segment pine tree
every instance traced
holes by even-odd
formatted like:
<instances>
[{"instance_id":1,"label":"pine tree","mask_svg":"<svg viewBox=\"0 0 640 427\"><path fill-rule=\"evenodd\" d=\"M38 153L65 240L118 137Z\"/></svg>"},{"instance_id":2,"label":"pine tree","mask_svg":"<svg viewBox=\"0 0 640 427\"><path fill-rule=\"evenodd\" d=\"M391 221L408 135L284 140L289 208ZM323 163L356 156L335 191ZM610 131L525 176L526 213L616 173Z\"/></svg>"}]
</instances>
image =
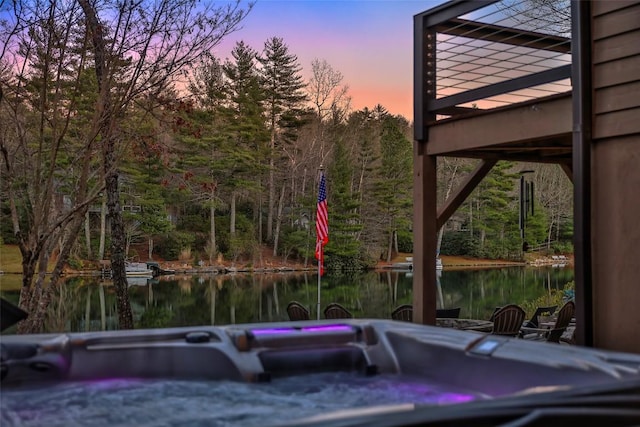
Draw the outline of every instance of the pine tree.
<instances>
[{"instance_id":1,"label":"pine tree","mask_svg":"<svg viewBox=\"0 0 640 427\"><path fill-rule=\"evenodd\" d=\"M194 79L190 81L189 89L198 106L189 119L194 121L195 132L186 132L182 137L187 156L182 156L181 163L182 173L187 172L185 176L189 178L182 181L185 189L189 189L194 201L205 201L209 214L209 240L207 250L210 265L217 255L218 247L216 232L216 213L222 204L218 191L219 181L224 178L220 175L221 166L220 162L224 152L229 151L223 147L225 143L229 143L229 138L224 137L224 125L222 109L228 104L228 92L222 64L214 55L207 55L195 70Z\"/></svg>"},{"instance_id":2,"label":"pine tree","mask_svg":"<svg viewBox=\"0 0 640 427\"><path fill-rule=\"evenodd\" d=\"M154 235L162 234L171 230L172 225L168 218L167 208L165 202L163 182L169 167L175 154L165 124L162 120L153 119L163 117L161 111L155 111L153 115L141 114L142 110L136 109L129 115L127 123L134 120L135 124L128 126L129 138L132 142L124 156L122 168L123 176L123 186L121 190L122 197L125 205L135 206L135 209L129 209L124 212L125 224L130 225L131 233L128 233L126 253L133 238L140 233L147 238L149 259L153 259ZM153 111L153 107L146 106L145 111ZM167 103L165 99L165 109Z\"/></svg>"},{"instance_id":3,"label":"pine tree","mask_svg":"<svg viewBox=\"0 0 640 427\"><path fill-rule=\"evenodd\" d=\"M403 131L408 125L404 119L398 117L386 116L383 121L381 141L381 162L378 172L378 177L375 188L375 195L378 205L384 216L384 221L382 228L387 238L387 261L391 260L393 252L398 252L397 238L399 229L406 231L410 230L410 224L412 212L412 164L413 158L412 143L405 136Z\"/></svg>"},{"instance_id":4,"label":"pine tree","mask_svg":"<svg viewBox=\"0 0 640 427\"><path fill-rule=\"evenodd\" d=\"M517 174L512 173L513 166L512 162L499 161L476 189L474 226L477 231L481 256L492 258L509 258L521 253L521 240L519 236L517 213L517 206L514 196L514 191Z\"/></svg>"},{"instance_id":5,"label":"pine tree","mask_svg":"<svg viewBox=\"0 0 640 427\"><path fill-rule=\"evenodd\" d=\"M362 258L362 244L356 238L362 227L362 222L358 211L359 203L359 194L353 191L352 184L354 169L343 142L339 140L334 144L334 160L328 172L329 233L329 242L325 248L326 263L327 269L358 269L364 266Z\"/></svg>"},{"instance_id":6,"label":"pine tree","mask_svg":"<svg viewBox=\"0 0 640 427\"><path fill-rule=\"evenodd\" d=\"M246 195L250 193L261 194L262 180L268 154L269 133L265 126L264 106L264 93L256 66L256 52L242 41L237 43L232 52L233 61L226 60L223 66L224 75L227 80L229 89L228 105L221 109L223 120L223 135L226 140L224 155L221 159L226 175L220 182L226 187L230 195L230 226L229 230L231 238L235 238L236 228L236 205L238 197L242 194Z\"/></svg>"},{"instance_id":7,"label":"pine tree","mask_svg":"<svg viewBox=\"0 0 640 427\"><path fill-rule=\"evenodd\" d=\"M354 169L354 186L360 197L359 211L363 220L363 227L357 238L362 242L367 253L377 259L381 252L380 248L384 246L384 236L380 233L383 219L375 198L371 197L374 191L376 168L380 160L380 143L382 119L388 113L381 111L370 110L366 108L350 114L346 126L347 141L351 146Z\"/></svg>"},{"instance_id":8,"label":"pine tree","mask_svg":"<svg viewBox=\"0 0 640 427\"><path fill-rule=\"evenodd\" d=\"M262 66L261 74L263 87L265 91L265 99L264 103L270 134L269 170L268 187L268 206L266 230L266 240L274 242L274 254L277 253L278 232L274 238L274 224L276 197L276 187L275 176L276 170L282 170L286 159L284 145L294 139L298 129L303 123L302 118L304 113L303 104L308 98L303 90L305 86L297 57L289 52L288 46L284 43L282 38L274 37L265 42L263 53L258 59ZM280 224L278 220L275 227L279 229Z\"/></svg>"}]
</instances>

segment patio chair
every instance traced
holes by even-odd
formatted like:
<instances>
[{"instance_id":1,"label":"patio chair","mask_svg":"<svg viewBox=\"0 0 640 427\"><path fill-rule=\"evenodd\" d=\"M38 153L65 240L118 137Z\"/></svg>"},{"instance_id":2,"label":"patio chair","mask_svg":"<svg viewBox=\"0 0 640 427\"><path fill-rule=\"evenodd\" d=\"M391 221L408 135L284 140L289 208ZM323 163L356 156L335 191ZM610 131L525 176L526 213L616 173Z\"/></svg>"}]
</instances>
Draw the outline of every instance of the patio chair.
<instances>
[{"instance_id":1,"label":"patio chair","mask_svg":"<svg viewBox=\"0 0 640 427\"><path fill-rule=\"evenodd\" d=\"M550 316L557 310L557 305L552 306L544 307L537 307L531 318L523 323L523 327L534 328L539 328L538 321L538 316Z\"/></svg>"},{"instance_id":2,"label":"patio chair","mask_svg":"<svg viewBox=\"0 0 640 427\"><path fill-rule=\"evenodd\" d=\"M491 334L509 336L518 336L527 313L519 306L515 304L508 304L499 309L493 316L493 326Z\"/></svg>"},{"instance_id":3,"label":"patio chair","mask_svg":"<svg viewBox=\"0 0 640 427\"><path fill-rule=\"evenodd\" d=\"M404 304L399 306L395 308L391 314L391 318L394 320L412 322L413 312L412 305L408 304Z\"/></svg>"},{"instance_id":4,"label":"patio chair","mask_svg":"<svg viewBox=\"0 0 640 427\"><path fill-rule=\"evenodd\" d=\"M341 305L337 303L330 303L325 307L324 311L324 315L326 319L334 319L353 318L353 315L345 308Z\"/></svg>"},{"instance_id":5,"label":"patio chair","mask_svg":"<svg viewBox=\"0 0 640 427\"><path fill-rule=\"evenodd\" d=\"M436 318L459 318L461 308L459 307L455 307L457 308L437 309L436 312Z\"/></svg>"},{"instance_id":6,"label":"patio chair","mask_svg":"<svg viewBox=\"0 0 640 427\"><path fill-rule=\"evenodd\" d=\"M309 310L297 301L291 301L287 306L287 313L291 321L310 320L310 314Z\"/></svg>"},{"instance_id":7,"label":"patio chair","mask_svg":"<svg viewBox=\"0 0 640 427\"><path fill-rule=\"evenodd\" d=\"M548 329L544 328L532 328L524 327L522 328L523 338L525 339L559 343L563 334L569 325L575 313L575 303L572 301L568 301L563 305L559 311L555 322L552 328Z\"/></svg>"},{"instance_id":8,"label":"patio chair","mask_svg":"<svg viewBox=\"0 0 640 427\"><path fill-rule=\"evenodd\" d=\"M503 306L498 306L496 307L495 307L493 312L488 320L491 322L493 322L496 314L502 307Z\"/></svg>"},{"instance_id":9,"label":"patio chair","mask_svg":"<svg viewBox=\"0 0 640 427\"><path fill-rule=\"evenodd\" d=\"M563 333L559 341L560 344L576 345L577 343L575 325L568 335ZM569 327L567 327L567 331L565 332L569 332Z\"/></svg>"}]
</instances>

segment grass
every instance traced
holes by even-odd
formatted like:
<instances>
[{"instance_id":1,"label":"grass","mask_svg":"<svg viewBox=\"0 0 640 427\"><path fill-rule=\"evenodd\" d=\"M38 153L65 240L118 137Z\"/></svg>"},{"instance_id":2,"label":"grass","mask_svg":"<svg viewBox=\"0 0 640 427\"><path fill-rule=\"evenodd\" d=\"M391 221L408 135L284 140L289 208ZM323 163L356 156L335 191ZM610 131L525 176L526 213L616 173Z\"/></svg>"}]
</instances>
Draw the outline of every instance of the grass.
<instances>
[{"instance_id":1,"label":"grass","mask_svg":"<svg viewBox=\"0 0 640 427\"><path fill-rule=\"evenodd\" d=\"M22 257L20 253L19 249L17 245L8 245L0 244L0 271L3 271L5 273L15 273L22 274Z\"/></svg>"},{"instance_id":2,"label":"grass","mask_svg":"<svg viewBox=\"0 0 640 427\"><path fill-rule=\"evenodd\" d=\"M521 265L522 262L502 260L483 259L461 256L457 256L441 255L443 266L448 269L452 269L470 267L468 268L489 267L494 267L508 265ZM411 257L413 253L400 253L392 259L391 263L401 262L405 262L406 257Z\"/></svg>"},{"instance_id":3,"label":"grass","mask_svg":"<svg viewBox=\"0 0 640 427\"><path fill-rule=\"evenodd\" d=\"M0 244L0 271L4 272L5 274L0 275L0 290L5 291L13 291L20 290L22 283L22 258L19 250L16 245L8 245Z\"/></svg>"}]
</instances>

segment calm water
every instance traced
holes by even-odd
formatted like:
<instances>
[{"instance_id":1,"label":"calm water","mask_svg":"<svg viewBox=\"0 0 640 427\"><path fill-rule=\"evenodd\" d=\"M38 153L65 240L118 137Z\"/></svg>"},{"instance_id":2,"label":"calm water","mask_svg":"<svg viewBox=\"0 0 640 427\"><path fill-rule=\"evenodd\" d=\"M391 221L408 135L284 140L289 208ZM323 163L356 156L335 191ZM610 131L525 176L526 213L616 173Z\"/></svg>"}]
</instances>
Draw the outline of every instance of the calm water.
<instances>
[{"instance_id":1,"label":"calm water","mask_svg":"<svg viewBox=\"0 0 640 427\"><path fill-rule=\"evenodd\" d=\"M278 321L287 320L286 307L289 301L296 300L309 307L315 319L317 303L317 275L313 273L297 273L164 276L158 279L130 281L129 292L137 328L148 328ZM479 270L444 270L439 278L438 307L461 307L461 318L488 319L495 307L511 303L521 304L526 301L532 301L554 289L562 289L567 282L573 280L573 270L569 268L538 268L510 267ZM356 317L389 318L394 307L412 301L412 273L391 271L372 272L337 275L326 274L321 280L321 308L330 302L338 302L347 307ZM117 329L117 319L115 293L111 283L85 277L68 279L60 289L50 309L52 314L46 328L52 332L79 332ZM14 302L18 300L19 291L2 291L2 296ZM3 279L0 275L0 290Z\"/></svg>"}]
</instances>

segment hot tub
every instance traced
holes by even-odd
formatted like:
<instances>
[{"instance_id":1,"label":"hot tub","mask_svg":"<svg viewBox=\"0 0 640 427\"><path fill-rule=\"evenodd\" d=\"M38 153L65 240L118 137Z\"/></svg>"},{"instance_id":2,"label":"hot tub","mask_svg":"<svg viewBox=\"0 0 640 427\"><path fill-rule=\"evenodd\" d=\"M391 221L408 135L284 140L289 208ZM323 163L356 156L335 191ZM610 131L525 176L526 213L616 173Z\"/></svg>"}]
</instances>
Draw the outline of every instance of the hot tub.
<instances>
[{"instance_id":1,"label":"hot tub","mask_svg":"<svg viewBox=\"0 0 640 427\"><path fill-rule=\"evenodd\" d=\"M316 321L84 333L2 337L1 382L1 426L16 425L243 425L401 425L410 419L425 425L437 425L445 420L489 417L508 412L510 417L531 417L533 412L547 416L560 412L576 417L599 410L609 418L619 413L636 424L640 422L640 355L604 351L573 346L524 341L519 339L386 320L348 319L337 321Z\"/></svg>"}]
</instances>

